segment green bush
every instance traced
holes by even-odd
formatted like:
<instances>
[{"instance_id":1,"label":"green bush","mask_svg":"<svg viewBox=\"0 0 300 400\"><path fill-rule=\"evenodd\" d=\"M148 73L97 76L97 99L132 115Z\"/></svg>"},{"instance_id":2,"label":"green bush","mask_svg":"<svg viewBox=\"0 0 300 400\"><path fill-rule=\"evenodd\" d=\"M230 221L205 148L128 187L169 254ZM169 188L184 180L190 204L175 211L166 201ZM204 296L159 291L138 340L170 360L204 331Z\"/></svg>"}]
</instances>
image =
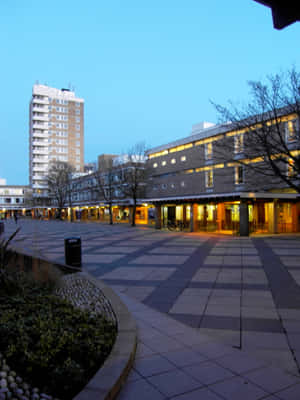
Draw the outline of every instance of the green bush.
<instances>
[{"instance_id":1,"label":"green bush","mask_svg":"<svg viewBox=\"0 0 300 400\"><path fill-rule=\"evenodd\" d=\"M93 317L87 312L76 309L69 303L53 295L50 288L36 284L31 281L31 283L15 285L14 295L9 296L0 288L0 351L7 360L10 367L21 375L23 379L32 385L39 387L42 391L64 399L70 399L82 389L100 367L110 352L116 337L116 329L112 323L99 316Z\"/></svg>"}]
</instances>

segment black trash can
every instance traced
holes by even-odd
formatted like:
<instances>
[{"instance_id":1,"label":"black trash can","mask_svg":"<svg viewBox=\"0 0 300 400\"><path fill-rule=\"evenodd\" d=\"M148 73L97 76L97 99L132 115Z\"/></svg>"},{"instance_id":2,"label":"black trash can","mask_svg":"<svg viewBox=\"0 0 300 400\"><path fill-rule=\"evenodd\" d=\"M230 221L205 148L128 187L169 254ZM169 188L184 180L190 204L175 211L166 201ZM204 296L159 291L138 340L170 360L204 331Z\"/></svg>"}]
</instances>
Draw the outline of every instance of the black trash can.
<instances>
[{"instance_id":1,"label":"black trash can","mask_svg":"<svg viewBox=\"0 0 300 400\"><path fill-rule=\"evenodd\" d=\"M4 234L4 222L0 222L0 236L3 232Z\"/></svg>"},{"instance_id":2,"label":"black trash can","mask_svg":"<svg viewBox=\"0 0 300 400\"><path fill-rule=\"evenodd\" d=\"M79 237L71 237L65 239L65 264L79 268L81 268L81 238Z\"/></svg>"}]
</instances>

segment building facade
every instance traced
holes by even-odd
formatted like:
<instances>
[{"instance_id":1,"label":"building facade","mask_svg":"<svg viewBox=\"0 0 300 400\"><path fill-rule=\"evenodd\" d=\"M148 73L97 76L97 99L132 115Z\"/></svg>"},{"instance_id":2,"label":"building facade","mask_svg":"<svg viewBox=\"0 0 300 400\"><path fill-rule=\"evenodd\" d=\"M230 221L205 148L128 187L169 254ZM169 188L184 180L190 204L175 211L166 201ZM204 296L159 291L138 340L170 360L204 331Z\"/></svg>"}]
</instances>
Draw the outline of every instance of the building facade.
<instances>
[{"instance_id":1,"label":"building facade","mask_svg":"<svg viewBox=\"0 0 300 400\"><path fill-rule=\"evenodd\" d=\"M16 213L19 215L26 215L26 211L31 216L31 206L30 202L31 194L31 190L29 186L13 185L9 185L3 184L5 185L0 185L0 219L5 219L11 217Z\"/></svg>"},{"instance_id":2,"label":"building facade","mask_svg":"<svg viewBox=\"0 0 300 400\"><path fill-rule=\"evenodd\" d=\"M133 210L135 207L135 222L138 224L148 224L148 204L145 204L141 192L144 196L145 181L144 179L145 161L138 161L130 162L127 157L109 154L103 154L98 157L98 168L96 172L81 175L73 178L69 189L71 194L71 202L67 198L64 208L61 213L62 217L67 220L72 220L110 222L110 212L112 213L112 223L128 223L132 221L133 215ZM38 210L39 214L46 218L55 218L57 215L57 207L55 205L47 207L43 207ZM129 191L128 188L134 186L137 190ZM139 176L136 181L131 180L133 176ZM138 198L135 205L134 197L135 193ZM154 216L151 221L154 225Z\"/></svg>"},{"instance_id":3,"label":"building facade","mask_svg":"<svg viewBox=\"0 0 300 400\"><path fill-rule=\"evenodd\" d=\"M38 84L33 86L32 97L30 103L29 128L29 172L30 184L33 190L33 196L41 198L48 196L48 190L46 177L51 161L64 161L70 164L79 172L83 172L84 168L84 100L75 96L74 92L67 89L58 89Z\"/></svg>"},{"instance_id":4,"label":"building facade","mask_svg":"<svg viewBox=\"0 0 300 400\"><path fill-rule=\"evenodd\" d=\"M299 194L277 179L256 174L244 166L254 163L262 163L261 158L257 157L244 161L244 154L247 141L247 135L244 131L234 129L232 124L210 127L205 130L201 124L195 126L190 136L146 151L148 157L147 166L148 173L147 192L147 201L155 205L156 211L156 224L157 228L180 224L184 229L192 231L219 232L246 235L250 233L263 233L298 232L300 228L299 220L300 214ZM283 116L280 129L287 132L285 147L292 146L291 154L296 157L300 155L299 130L299 118L294 115ZM289 143L292 132L294 140ZM285 174L290 174L288 168Z\"/></svg>"}]
</instances>

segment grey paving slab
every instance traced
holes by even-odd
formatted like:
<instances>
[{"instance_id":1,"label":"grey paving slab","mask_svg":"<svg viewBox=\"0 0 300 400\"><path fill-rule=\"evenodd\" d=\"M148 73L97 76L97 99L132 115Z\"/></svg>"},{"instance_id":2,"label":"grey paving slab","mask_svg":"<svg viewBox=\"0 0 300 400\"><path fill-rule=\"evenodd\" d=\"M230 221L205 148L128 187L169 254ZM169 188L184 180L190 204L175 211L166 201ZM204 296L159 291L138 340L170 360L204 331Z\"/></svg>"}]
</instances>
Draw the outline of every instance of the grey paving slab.
<instances>
[{"instance_id":1,"label":"grey paving slab","mask_svg":"<svg viewBox=\"0 0 300 400\"><path fill-rule=\"evenodd\" d=\"M169 311L170 314L184 314L201 315L203 314L206 306L207 300L205 299L204 301L200 302L199 301L195 302L193 299L187 298L185 296L185 300L181 298L178 299L171 307Z\"/></svg>"},{"instance_id":2,"label":"grey paving slab","mask_svg":"<svg viewBox=\"0 0 300 400\"><path fill-rule=\"evenodd\" d=\"M284 400L299 400L300 396L300 384L298 384L290 387L281 391L277 392L276 395L279 399Z\"/></svg>"},{"instance_id":3,"label":"grey paving slab","mask_svg":"<svg viewBox=\"0 0 300 400\"><path fill-rule=\"evenodd\" d=\"M290 333L299 333L300 335L300 321L287 320L283 320L283 326L289 334Z\"/></svg>"},{"instance_id":4,"label":"grey paving slab","mask_svg":"<svg viewBox=\"0 0 300 400\"><path fill-rule=\"evenodd\" d=\"M206 308L205 313L206 316L213 316L232 317L240 317L240 313L241 309L240 309L239 305L234 306L233 304L229 307L225 305L222 305L210 304L210 302Z\"/></svg>"},{"instance_id":5,"label":"grey paving slab","mask_svg":"<svg viewBox=\"0 0 300 400\"><path fill-rule=\"evenodd\" d=\"M138 372L141 376L146 377L148 377L166 372L168 371L175 370L176 368L173 363L171 363L165 358L158 354L154 354L156 355L150 355L150 356L138 359L136 361L134 364L134 370Z\"/></svg>"},{"instance_id":6,"label":"grey paving slab","mask_svg":"<svg viewBox=\"0 0 300 400\"><path fill-rule=\"evenodd\" d=\"M187 348L183 348L183 349L172 351L166 353L162 353L163 356L177 367L181 368L184 367L191 366L207 359L207 358Z\"/></svg>"},{"instance_id":7,"label":"grey paving slab","mask_svg":"<svg viewBox=\"0 0 300 400\"><path fill-rule=\"evenodd\" d=\"M153 385L145 380L139 380L137 381L129 382L122 390L118 397L118 400L135 400L139 399L148 400L162 400L166 398L163 394L160 393L157 389L153 387Z\"/></svg>"},{"instance_id":8,"label":"grey paving slab","mask_svg":"<svg viewBox=\"0 0 300 400\"><path fill-rule=\"evenodd\" d=\"M268 393L257 386L248 381L244 378L240 377L235 377L228 380L215 384L210 387L213 391L217 393L223 397L227 400L241 400L239 399L248 400L256 400L264 398Z\"/></svg>"},{"instance_id":9,"label":"grey paving slab","mask_svg":"<svg viewBox=\"0 0 300 400\"><path fill-rule=\"evenodd\" d=\"M214 362L210 361L206 361L200 363L183 368L183 371L190 375L197 380L206 385L209 385L235 376L235 374L231 371L221 367Z\"/></svg>"},{"instance_id":10,"label":"grey paving slab","mask_svg":"<svg viewBox=\"0 0 300 400\"><path fill-rule=\"evenodd\" d=\"M195 380L184 372L180 370L175 370L148 378L149 382L158 390L166 396L170 397L186 393L187 391L191 391L199 388L203 386L200 382Z\"/></svg>"},{"instance_id":11,"label":"grey paving slab","mask_svg":"<svg viewBox=\"0 0 300 400\"><path fill-rule=\"evenodd\" d=\"M300 258L299 256L295 257L294 256L290 256L288 257L280 257L280 260L282 264L288 267L296 267L300 268Z\"/></svg>"},{"instance_id":12,"label":"grey paving slab","mask_svg":"<svg viewBox=\"0 0 300 400\"><path fill-rule=\"evenodd\" d=\"M288 339L289 345L291 349L296 350L299 352L300 352L300 333L296 333L288 332Z\"/></svg>"},{"instance_id":13,"label":"grey paving slab","mask_svg":"<svg viewBox=\"0 0 300 400\"><path fill-rule=\"evenodd\" d=\"M173 400L198 400L202 399L209 400L223 400L224 398L211 391L209 388L203 387L204 388L197 389L178 396L172 397L170 398Z\"/></svg>"},{"instance_id":14,"label":"grey paving slab","mask_svg":"<svg viewBox=\"0 0 300 400\"><path fill-rule=\"evenodd\" d=\"M213 340L218 341L222 343L232 347L233 348L238 348L238 350L241 346L241 339L240 330L236 329L237 330L222 328L221 330L220 328L216 329L203 327L203 325L200 325L200 329L199 329L201 333L207 335L213 339Z\"/></svg>"},{"instance_id":15,"label":"grey paving slab","mask_svg":"<svg viewBox=\"0 0 300 400\"><path fill-rule=\"evenodd\" d=\"M290 375L283 373L283 371L277 368L268 367L246 373L244 376L250 381L260 387L264 390L270 393L275 393L279 391L287 388L296 384L299 384L299 378L295 376Z\"/></svg>"},{"instance_id":16,"label":"grey paving slab","mask_svg":"<svg viewBox=\"0 0 300 400\"><path fill-rule=\"evenodd\" d=\"M239 375L244 374L247 372L261 368L267 365L265 361L257 359L246 354L242 352L236 352L236 353L224 356L217 359L216 363L225 368L230 370L234 373Z\"/></svg>"}]
</instances>

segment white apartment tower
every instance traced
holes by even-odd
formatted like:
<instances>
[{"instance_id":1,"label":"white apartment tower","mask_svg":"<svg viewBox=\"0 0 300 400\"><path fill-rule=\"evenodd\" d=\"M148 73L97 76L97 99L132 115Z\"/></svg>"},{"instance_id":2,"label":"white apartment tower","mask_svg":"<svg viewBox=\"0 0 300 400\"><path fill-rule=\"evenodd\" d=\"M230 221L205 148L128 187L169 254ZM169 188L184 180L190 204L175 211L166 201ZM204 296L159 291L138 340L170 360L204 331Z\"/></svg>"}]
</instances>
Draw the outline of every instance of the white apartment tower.
<instances>
[{"instance_id":1,"label":"white apartment tower","mask_svg":"<svg viewBox=\"0 0 300 400\"><path fill-rule=\"evenodd\" d=\"M30 165L30 184L33 190L34 195L40 197L46 197L48 192L46 177L51 161L64 161L73 165L76 171L83 172L84 168L84 99L75 97L75 92L65 89L61 90L43 85L37 84L33 86L32 97L30 103L30 137L29 141Z\"/></svg>"}]
</instances>

